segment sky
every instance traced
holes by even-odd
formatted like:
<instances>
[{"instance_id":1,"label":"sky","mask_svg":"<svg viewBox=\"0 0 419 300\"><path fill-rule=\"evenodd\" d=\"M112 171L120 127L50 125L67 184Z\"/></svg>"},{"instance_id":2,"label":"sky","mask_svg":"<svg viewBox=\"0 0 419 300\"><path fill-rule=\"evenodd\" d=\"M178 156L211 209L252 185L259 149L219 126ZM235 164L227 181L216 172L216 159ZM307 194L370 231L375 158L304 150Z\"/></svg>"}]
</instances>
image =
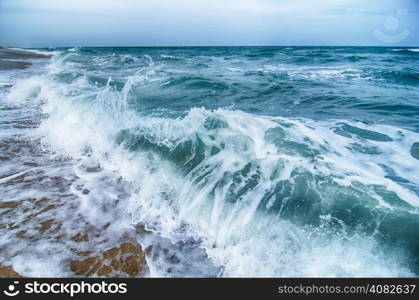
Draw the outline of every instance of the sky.
<instances>
[{"instance_id":1,"label":"sky","mask_svg":"<svg viewBox=\"0 0 419 300\"><path fill-rule=\"evenodd\" d=\"M209 45L232 46L269 45L326 45L419 46L419 0L177 0L0 0L0 46L29 47L118 46L204 46Z\"/></svg>"}]
</instances>

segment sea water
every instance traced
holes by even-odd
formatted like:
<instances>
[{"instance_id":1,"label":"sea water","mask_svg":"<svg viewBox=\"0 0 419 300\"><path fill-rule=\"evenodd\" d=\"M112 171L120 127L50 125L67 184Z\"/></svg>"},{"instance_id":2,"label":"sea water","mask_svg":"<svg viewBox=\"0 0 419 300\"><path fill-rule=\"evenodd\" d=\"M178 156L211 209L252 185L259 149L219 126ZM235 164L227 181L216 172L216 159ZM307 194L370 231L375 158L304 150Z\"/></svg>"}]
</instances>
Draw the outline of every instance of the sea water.
<instances>
[{"instance_id":1,"label":"sea water","mask_svg":"<svg viewBox=\"0 0 419 300\"><path fill-rule=\"evenodd\" d=\"M40 50L53 55L51 59L37 60L28 69L0 71L0 113L2 152L0 188L4 201L55 196L60 199L62 214L54 215L69 232L76 231L80 216L97 226L112 224L105 240L112 240L112 236L141 224L160 239L138 239L141 244L164 248L165 255L147 257L151 276L306 276L348 277L391 276L418 276L419 265L419 49L358 47L156 47L152 48L65 48ZM34 230L29 215L14 215L9 221L28 219L19 229L1 228L2 260L7 260L22 274L32 276L65 276L70 244L46 238L35 241L16 238L17 230ZM38 184L11 183L16 177L29 175Z\"/></svg>"}]
</instances>

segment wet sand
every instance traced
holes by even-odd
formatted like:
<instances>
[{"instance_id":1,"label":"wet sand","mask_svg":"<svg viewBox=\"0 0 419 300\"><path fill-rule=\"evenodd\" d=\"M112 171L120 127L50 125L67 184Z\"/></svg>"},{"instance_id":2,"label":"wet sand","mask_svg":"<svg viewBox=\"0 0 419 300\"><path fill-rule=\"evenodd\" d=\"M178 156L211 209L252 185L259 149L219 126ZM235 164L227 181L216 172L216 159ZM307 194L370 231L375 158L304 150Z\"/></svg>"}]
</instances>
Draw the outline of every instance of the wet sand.
<instances>
[{"instance_id":1,"label":"wet sand","mask_svg":"<svg viewBox=\"0 0 419 300\"><path fill-rule=\"evenodd\" d=\"M46 55L38 53L28 52L16 49L0 48L0 70L8 70L21 69L25 69L31 66L33 64L27 60L39 59L46 59L51 57L51 55Z\"/></svg>"}]
</instances>

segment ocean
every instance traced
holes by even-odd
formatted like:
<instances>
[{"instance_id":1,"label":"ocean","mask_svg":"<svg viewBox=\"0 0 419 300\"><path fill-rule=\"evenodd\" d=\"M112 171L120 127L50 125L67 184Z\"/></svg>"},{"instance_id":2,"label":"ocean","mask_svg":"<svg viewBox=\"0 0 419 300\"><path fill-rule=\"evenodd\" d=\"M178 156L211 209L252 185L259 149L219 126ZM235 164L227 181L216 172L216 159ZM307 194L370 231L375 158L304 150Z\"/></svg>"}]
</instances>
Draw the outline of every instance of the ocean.
<instances>
[{"instance_id":1,"label":"ocean","mask_svg":"<svg viewBox=\"0 0 419 300\"><path fill-rule=\"evenodd\" d=\"M18 50L21 56L5 58L6 66L0 72L0 265L10 265L20 275L51 277L74 276L77 258L95 257L125 237L142 249L147 267L133 275L163 277L417 277L419 269L419 49L387 47L119 47L115 48L70 48Z\"/></svg>"}]
</instances>

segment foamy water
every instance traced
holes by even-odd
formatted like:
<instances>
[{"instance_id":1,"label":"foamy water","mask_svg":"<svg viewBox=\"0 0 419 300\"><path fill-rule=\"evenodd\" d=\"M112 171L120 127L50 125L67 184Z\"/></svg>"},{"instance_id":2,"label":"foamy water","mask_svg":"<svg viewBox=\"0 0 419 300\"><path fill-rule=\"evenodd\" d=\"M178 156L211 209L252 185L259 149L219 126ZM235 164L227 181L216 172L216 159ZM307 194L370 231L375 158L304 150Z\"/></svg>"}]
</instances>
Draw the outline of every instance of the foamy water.
<instances>
[{"instance_id":1,"label":"foamy water","mask_svg":"<svg viewBox=\"0 0 419 300\"><path fill-rule=\"evenodd\" d=\"M21 73L6 73L1 76L14 87L1 90L1 120L17 122L24 116L32 120L30 127L3 126L1 138L5 142L15 137L39 148L32 151L14 153L21 158L2 162L0 187L9 202L28 198L57 197L62 205L54 215L70 233L77 233L77 225L84 221L101 228L111 223L104 233L104 247L111 244L113 238L142 224L155 235L138 237L138 242L144 246L154 245L156 254L147 258L151 276L324 276L328 277L415 276L419 269L416 233L419 228L419 161L413 152L419 137L416 115L418 88L412 69L403 74L385 68L387 60L406 54L408 59L417 60L416 56L383 49L249 48L172 49L168 48L88 49L58 49L51 60ZM18 232L5 228L0 243L7 251L3 258L11 261L17 271L30 276L69 276L65 262L72 257L72 241L44 239L35 242L11 237ZM25 188L20 182L7 184L29 174L35 179L60 177L59 183L45 182L43 186ZM30 230L36 225L29 221L18 229ZM389 99L399 94L398 109ZM28 160L36 160L37 166L28 167ZM13 215L9 219L24 218L29 215ZM371 63L384 68L371 70Z\"/></svg>"}]
</instances>

